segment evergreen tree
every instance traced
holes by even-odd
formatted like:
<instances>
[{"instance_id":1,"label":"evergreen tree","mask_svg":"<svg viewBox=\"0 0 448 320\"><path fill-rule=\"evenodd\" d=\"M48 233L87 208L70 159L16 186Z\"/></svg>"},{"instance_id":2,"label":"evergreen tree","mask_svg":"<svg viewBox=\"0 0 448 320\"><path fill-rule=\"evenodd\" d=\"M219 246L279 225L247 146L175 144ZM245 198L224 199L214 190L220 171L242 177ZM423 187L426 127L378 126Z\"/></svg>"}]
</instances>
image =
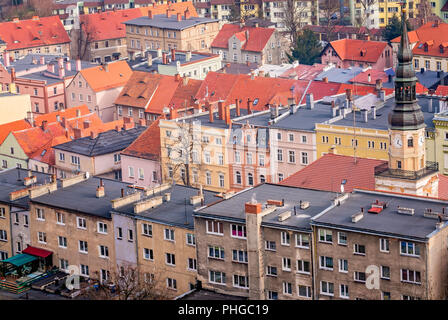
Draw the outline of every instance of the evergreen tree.
<instances>
[{"instance_id":1,"label":"evergreen tree","mask_svg":"<svg viewBox=\"0 0 448 320\"><path fill-rule=\"evenodd\" d=\"M385 41L390 41L395 38L401 36L401 21L394 13L394 15L389 21L389 22L383 30L383 37ZM406 21L407 25L408 31L412 30L408 20Z\"/></svg>"},{"instance_id":2,"label":"evergreen tree","mask_svg":"<svg viewBox=\"0 0 448 320\"><path fill-rule=\"evenodd\" d=\"M287 54L288 58L291 63L297 59L301 64L311 65L317 62L319 62L319 58L322 50L322 47L316 34L308 29L304 29L297 39L297 42L291 51L291 54Z\"/></svg>"}]
</instances>

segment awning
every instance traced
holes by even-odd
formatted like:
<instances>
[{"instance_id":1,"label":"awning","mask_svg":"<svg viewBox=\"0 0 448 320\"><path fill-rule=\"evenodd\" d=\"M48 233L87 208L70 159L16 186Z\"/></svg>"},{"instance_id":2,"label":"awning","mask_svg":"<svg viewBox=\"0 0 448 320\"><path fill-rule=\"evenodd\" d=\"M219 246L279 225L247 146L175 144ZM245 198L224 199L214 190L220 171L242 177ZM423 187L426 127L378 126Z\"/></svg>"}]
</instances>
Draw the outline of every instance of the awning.
<instances>
[{"instance_id":1,"label":"awning","mask_svg":"<svg viewBox=\"0 0 448 320\"><path fill-rule=\"evenodd\" d=\"M52 254L52 252L47 250L30 246L27 247L27 248L22 251L22 253L23 253L38 257L45 258Z\"/></svg>"},{"instance_id":2,"label":"awning","mask_svg":"<svg viewBox=\"0 0 448 320\"><path fill-rule=\"evenodd\" d=\"M38 258L34 256L27 254L20 254L1 261L3 263L9 263L17 267L19 267L33 261L37 260Z\"/></svg>"}]
</instances>

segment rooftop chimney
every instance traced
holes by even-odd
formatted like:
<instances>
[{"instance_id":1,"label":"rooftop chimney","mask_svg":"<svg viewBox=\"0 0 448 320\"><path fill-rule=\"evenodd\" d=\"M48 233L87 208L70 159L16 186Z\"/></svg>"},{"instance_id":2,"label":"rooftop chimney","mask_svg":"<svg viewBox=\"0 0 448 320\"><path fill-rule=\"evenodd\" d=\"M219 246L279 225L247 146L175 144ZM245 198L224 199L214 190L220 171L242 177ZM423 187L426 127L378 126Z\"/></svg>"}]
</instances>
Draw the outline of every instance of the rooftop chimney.
<instances>
[{"instance_id":1,"label":"rooftop chimney","mask_svg":"<svg viewBox=\"0 0 448 320\"><path fill-rule=\"evenodd\" d=\"M306 105L307 109L313 109L314 107L314 98L312 93L310 93L306 95Z\"/></svg>"},{"instance_id":2,"label":"rooftop chimney","mask_svg":"<svg viewBox=\"0 0 448 320\"><path fill-rule=\"evenodd\" d=\"M182 17L181 13L177 13L177 21L182 21Z\"/></svg>"},{"instance_id":3,"label":"rooftop chimney","mask_svg":"<svg viewBox=\"0 0 448 320\"><path fill-rule=\"evenodd\" d=\"M66 69L67 71L71 71L71 63L72 62L68 61L66 63Z\"/></svg>"},{"instance_id":4,"label":"rooftop chimney","mask_svg":"<svg viewBox=\"0 0 448 320\"><path fill-rule=\"evenodd\" d=\"M81 61L82 60L78 59L76 61L76 71L80 71L81 69Z\"/></svg>"},{"instance_id":5,"label":"rooftop chimney","mask_svg":"<svg viewBox=\"0 0 448 320\"><path fill-rule=\"evenodd\" d=\"M47 71L53 73L55 72L55 65L53 63L49 63L47 66Z\"/></svg>"},{"instance_id":6,"label":"rooftop chimney","mask_svg":"<svg viewBox=\"0 0 448 320\"><path fill-rule=\"evenodd\" d=\"M104 179L100 178L100 184L96 190L96 197L99 198L104 197L105 195L105 189L103 184L103 180Z\"/></svg>"},{"instance_id":7,"label":"rooftop chimney","mask_svg":"<svg viewBox=\"0 0 448 320\"><path fill-rule=\"evenodd\" d=\"M250 98L248 98L247 103L247 110L248 114L252 114L252 100L251 102Z\"/></svg>"},{"instance_id":8,"label":"rooftop chimney","mask_svg":"<svg viewBox=\"0 0 448 320\"><path fill-rule=\"evenodd\" d=\"M230 106L228 105L224 107L224 118L226 125L230 125L231 121L230 110Z\"/></svg>"},{"instance_id":9,"label":"rooftop chimney","mask_svg":"<svg viewBox=\"0 0 448 320\"><path fill-rule=\"evenodd\" d=\"M41 126L42 130L45 131L48 129L48 124L47 120L43 120Z\"/></svg>"},{"instance_id":10,"label":"rooftop chimney","mask_svg":"<svg viewBox=\"0 0 448 320\"><path fill-rule=\"evenodd\" d=\"M372 106L371 109L372 115L372 119L376 119L376 113L377 109L376 106Z\"/></svg>"},{"instance_id":11,"label":"rooftop chimney","mask_svg":"<svg viewBox=\"0 0 448 320\"><path fill-rule=\"evenodd\" d=\"M9 52L5 50L3 54L3 58L5 67L9 67L10 65L10 57Z\"/></svg>"},{"instance_id":12,"label":"rooftop chimney","mask_svg":"<svg viewBox=\"0 0 448 320\"><path fill-rule=\"evenodd\" d=\"M367 109L363 109L361 110L363 122L366 123L368 122L368 111Z\"/></svg>"},{"instance_id":13,"label":"rooftop chimney","mask_svg":"<svg viewBox=\"0 0 448 320\"><path fill-rule=\"evenodd\" d=\"M151 10L148 10L148 17L149 19L153 19L153 14Z\"/></svg>"},{"instance_id":14,"label":"rooftop chimney","mask_svg":"<svg viewBox=\"0 0 448 320\"><path fill-rule=\"evenodd\" d=\"M96 131L92 130L90 133L90 138L92 139L96 139L97 137L98 136Z\"/></svg>"},{"instance_id":15,"label":"rooftop chimney","mask_svg":"<svg viewBox=\"0 0 448 320\"><path fill-rule=\"evenodd\" d=\"M59 67L58 72L59 78L62 79L65 77L65 70L63 66L61 67L63 68Z\"/></svg>"},{"instance_id":16,"label":"rooftop chimney","mask_svg":"<svg viewBox=\"0 0 448 320\"><path fill-rule=\"evenodd\" d=\"M165 52L163 52L162 55L162 64L166 65L167 63L167 57Z\"/></svg>"},{"instance_id":17,"label":"rooftop chimney","mask_svg":"<svg viewBox=\"0 0 448 320\"><path fill-rule=\"evenodd\" d=\"M170 16L169 12L170 10L171 9L166 9L166 17L169 18Z\"/></svg>"},{"instance_id":18,"label":"rooftop chimney","mask_svg":"<svg viewBox=\"0 0 448 320\"><path fill-rule=\"evenodd\" d=\"M45 57L44 56L40 56L40 61L38 62L42 65L46 64L45 63Z\"/></svg>"},{"instance_id":19,"label":"rooftop chimney","mask_svg":"<svg viewBox=\"0 0 448 320\"><path fill-rule=\"evenodd\" d=\"M175 51L175 50L173 47L171 50L171 60L174 61L176 60Z\"/></svg>"},{"instance_id":20,"label":"rooftop chimney","mask_svg":"<svg viewBox=\"0 0 448 320\"><path fill-rule=\"evenodd\" d=\"M222 100L218 102L218 116L220 120L225 120L224 117L224 112L225 106L224 108L224 103Z\"/></svg>"},{"instance_id":21,"label":"rooftop chimney","mask_svg":"<svg viewBox=\"0 0 448 320\"><path fill-rule=\"evenodd\" d=\"M191 51L187 51L185 55L186 57L185 58L187 62L191 60L192 52Z\"/></svg>"},{"instance_id":22,"label":"rooftop chimney","mask_svg":"<svg viewBox=\"0 0 448 320\"><path fill-rule=\"evenodd\" d=\"M248 202L246 203L245 204L245 213L248 214L260 214L262 211L262 204L260 203L254 203Z\"/></svg>"},{"instance_id":23,"label":"rooftop chimney","mask_svg":"<svg viewBox=\"0 0 448 320\"><path fill-rule=\"evenodd\" d=\"M325 77L321 80L325 83L328 83L328 79L329 78Z\"/></svg>"},{"instance_id":24,"label":"rooftop chimney","mask_svg":"<svg viewBox=\"0 0 448 320\"><path fill-rule=\"evenodd\" d=\"M173 105L170 109L170 120L172 120L178 118L178 115L177 110Z\"/></svg>"},{"instance_id":25,"label":"rooftop chimney","mask_svg":"<svg viewBox=\"0 0 448 320\"><path fill-rule=\"evenodd\" d=\"M368 73L368 81L370 84L371 80L371 75L372 74Z\"/></svg>"},{"instance_id":26,"label":"rooftop chimney","mask_svg":"<svg viewBox=\"0 0 448 320\"><path fill-rule=\"evenodd\" d=\"M189 19L191 16L190 12L188 8L187 6L187 8L184 12L184 14L185 20Z\"/></svg>"},{"instance_id":27,"label":"rooftop chimney","mask_svg":"<svg viewBox=\"0 0 448 320\"><path fill-rule=\"evenodd\" d=\"M239 117L240 115L240 104L239 99L235 99L236 111L236 116Z\"/></svg>"}]
</instances>

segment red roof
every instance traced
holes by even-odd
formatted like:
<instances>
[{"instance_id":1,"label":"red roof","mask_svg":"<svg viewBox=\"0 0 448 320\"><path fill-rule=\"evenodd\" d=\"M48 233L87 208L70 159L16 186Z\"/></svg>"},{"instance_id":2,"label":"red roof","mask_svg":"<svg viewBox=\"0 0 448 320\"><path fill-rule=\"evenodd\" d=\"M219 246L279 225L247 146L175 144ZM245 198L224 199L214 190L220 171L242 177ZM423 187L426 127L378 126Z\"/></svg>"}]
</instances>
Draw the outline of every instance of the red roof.
<instances>
[{"instance_id":1,"label":"red roof","mask_svg":"<svg viewBox=\"0 0 448 320\"><path fill-rule=\"evenodd\" d=\"M234 34L243 44L241 49L248 51L260 52L264 49L275 30L276 29L271 28L251 27L242 27L238 24L225 24L219 32L212 43L210 47L223 48L228 48L228 41Z\"/></svg>"},{"instance_id":2,"label":"red roof","mask_svg":"<svg viewBox=\"0 0 448 320\"><path fill-rule=\"evenodd\" d=\"M18 20L0 23L0 39L7 43L7 50L14 50L32 47L46 46L67 43L71 41L59 17L57 16L41 17L37 17L27 20Z\"/></svg>"},{"instance_id":3,"label":"red roof","mask_svg":"<svg viewBox=\"0 0 448 320\"><path fill-rule=\"evenodd\" d=\"M388 46L388 42L377 41L373 41L350 39L343 39L339 40L333 41L328 44L335 50L339 57L343 60L347 60L369 62L373 63L377 62L384 50Z\"/></svg>"},{"instance_id":4,"label":"red roof","mask_svg":"<svg viewBox=\"0 0 448 320\"><path fill-rule=\"evenodd\" d=\"M332 154L327 154L302 169L279 183L283 185L335 192L340 192L341 187L341 183L345 178L346 182L344 186L344 192L351 192L355 187L371 189L375 189L374 167L388 162L374 159L357 158L355 164L354 157Z\"/></svg>"},{"instance_id":5,"label":"red roof","mask_svg":"<svg viewBox=\"0 0 448 320\"><path fill-rule=\"evenodd\" d=\"M341 84L337 93L341 94L346 92L346 89L352 89L353 93L356 95L361 96L366 95L370 93L375 94L377 93L376 89L374 86L366 85L361 85L345 84ZM388 95L394 92L394 88L384 88L383 86L382 90L384 90L386 95Z\"/></svg>"},{"instance_id":6,"label":"red roof","mask_svg":"<svg viewBox=\"0 0 448 320\"><path fill-rule=\"evenodd\" d=\"M439 181L438 186L438 198L446 200L448 200L448 177L442 174L438 174Z\"/></svg>"},{"instance_id":7,"label":"red roof","mask_svg":"<svg viewBox=\"0 0 448 320\"><path fill-rule=\"evenodd\" d=\"M388 76L384 71L372 69L370 69L360 73L350 80L350 82L365 84L371 85L375 85L377 79L381 79L383 83L389 82L388 81ZM369 74L370 76L370 82L369 79Z\"/></svg>"},{"instance_id":8,"label":"red roof","mask_svg":"<svg viewBox=\"0 0 448 320\"><path fill-rule=\"evenodd\" d=\"M435 93L436 95L443 96L448 96L448 86L446 85L439 85L436 90Z\"/></svg>"},{"instance_id":9,"label":"red roof","mask_svg":"<svg viewBox=\"0 0 448 320\"><path fill-rule=\"evenodd\" d=\"M22 253L23 253L39 257L45 258L53 254L53 252L43 249L35 247L29 246L23 250Z\"/></svg>"},{"instance_id":10,"label":"red roof","mask_svg":"<svg viewBox=\"0 0 448 320\"><path fill-rule=\"evenodd\" d=\"M150 125L134 142L121 152L121 154L150 160L159 161L160 159L161 148L160 135L160 130L159 123L160 117Z\"/></svg>"},{"instance_id":11,"label":"red roof","mask_svg":"<svg viewBox=\"0 0 448 320\"><path fill-rule=\"evenodd\" d=\"M123 86L127 83L132 74L132 70L128 64L125 60L111 62L106 65L101 65L81 70L80 72L82 76L87 82L93 91L98 92Z\"/></svg>"},{"instance_id":12,"label":"red roof","mask_svg":"<svg viewBox=\"0 0 448 320\"><path fill-rule=\"evenodd\" d=\"M30 123L28 121L24 120L19 120L11 122L0 125L0 144L4 143L3 142L9 134L10 132L20 130L27 129L32 127Z\"/></svg>"},{"instance_id":13,"label":"red roof","mask_svg":"<svg viewBox=\"0 0 448 320\"><path fill-rule=\"evenodd\" d=\"M313 65L312 66L308 65L299 64L299 65L290 69L286 71L282 74L279 76L282 78L292 78L297 77L297 79L310 80L314 80L319 74L323 72L324 68L328 66L323 64L317 64L317 63Z\"/></svg>"}]
</instances>

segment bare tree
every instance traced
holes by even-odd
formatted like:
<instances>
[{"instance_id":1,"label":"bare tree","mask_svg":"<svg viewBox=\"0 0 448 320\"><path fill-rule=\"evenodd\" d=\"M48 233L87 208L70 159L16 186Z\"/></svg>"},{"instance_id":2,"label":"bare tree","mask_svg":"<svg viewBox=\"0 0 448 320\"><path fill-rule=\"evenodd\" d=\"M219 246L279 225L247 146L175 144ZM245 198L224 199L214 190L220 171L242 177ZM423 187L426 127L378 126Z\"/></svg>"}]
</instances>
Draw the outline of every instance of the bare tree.
<instances>
[{"instance_id":1,"label":"bare tree","mask_svg":"<svg viewBox=\"0 0 448 320\"><path fill-rule=\"evenodd\" d=\"M325 32L327 36L327 41L329 42L333 40L335 27L340 21L340 17L338 17L340 10L340 5L339 0L322 0L319 4L319 10L322 18L321 25L323 25L325 29Z\"/></svg>"},{"instance_id":2,"label":"bare tree","mask_svg":"<svg viewBox=\"0 0 448 320\"><path fill-rule=\"evenodd\" d=\"M73 31L71 35L72 37L72 43L76 46L75 50L71 50L76 53L76 58L83 60L87 58L88 49L92 44L93 36L96 31L95 27L89 23L88 16L84 19L80 19L79 25L79 29Z\"/></svg>"},{"instance_id":3,"label":"bare tree","mask_svg":"<svg viewBox=\"0 0 448 320\"><path fill-rule=\"evenodd\" d=\"M80 297L91 300L165 300L170 298L170 295L163 279L167 273L166 270L154 270L150 272L144 272L138 267L127 264L123 266L117 266L118 272L113 273L108 281L103 283L99 282L86 290Z\"/></svg>"},{"instance_id":4,"label":"bare tree","mask_svg":"<svg viewBox=\"0 0 448 320\"><path fill-rule=\"evenodd\" d=\"M369 29L369 23L368 23L372 14L371 11L374 10L378 1L376 0L359 0L360 7L360 11L358 15L356 17L356 23L358 27L365 27Z\"/></svg>"},{"instance_id":5,"label":"bare tree","mask_svg":"<svg viewBox=\"0 0 448 320\"><path fill-rule=\"evenodd\" d=\"M416 16L419 20L423 20L423 21L422 25L427 23L429 18L429 17L433 15L432 12L431 6L428 0L421 0L418 9L418 13Z\"/></svg>"},{"instance_id":6,"label":"bare tree","mask_svg":"<svg viewBox=\"0 0 448 320\"><path fill-rule=\"evenodd\" d=\"M283 5L283 19L282 21L286 29L286 33L287 33L293 46L295 46L297 42L298 34L301 28L302 28L302 24L304 19L304 13L308 10L307 6L301 5L307 1L287 0L282 3Z\"/></svg>"}]
</instances>

